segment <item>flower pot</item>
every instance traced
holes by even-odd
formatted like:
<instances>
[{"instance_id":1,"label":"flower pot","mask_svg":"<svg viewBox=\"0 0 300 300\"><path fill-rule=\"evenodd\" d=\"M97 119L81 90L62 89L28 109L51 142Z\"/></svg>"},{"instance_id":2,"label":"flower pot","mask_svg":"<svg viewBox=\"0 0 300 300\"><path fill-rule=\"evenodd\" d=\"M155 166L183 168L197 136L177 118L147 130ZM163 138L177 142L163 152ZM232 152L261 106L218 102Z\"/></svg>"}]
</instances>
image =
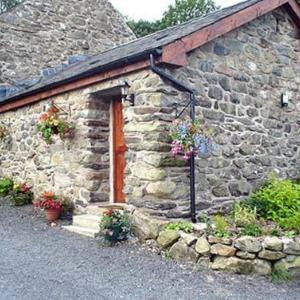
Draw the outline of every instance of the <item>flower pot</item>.
<instances>
[{"instance_id":1,"label":"flower pot","mask_svg":"<svg viewBox=\"0 0 300 300\"><path fill-rule=\"evenodd\" d=\"M46 209L46 218L49 222L53 222L59 219L61 211L61 209Z\"/></svg>"}]
</instances>

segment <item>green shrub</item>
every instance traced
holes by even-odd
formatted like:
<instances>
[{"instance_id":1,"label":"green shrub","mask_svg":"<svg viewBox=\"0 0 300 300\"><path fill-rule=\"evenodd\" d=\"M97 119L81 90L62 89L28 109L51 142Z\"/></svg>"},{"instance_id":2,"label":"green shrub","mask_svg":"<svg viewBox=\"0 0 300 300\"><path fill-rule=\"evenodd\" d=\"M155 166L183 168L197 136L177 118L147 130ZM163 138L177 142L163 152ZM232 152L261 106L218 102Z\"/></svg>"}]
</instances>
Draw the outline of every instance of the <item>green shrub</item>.
<instances>
[{"instance_id":1,"label":"green shrub","mask_svg":"<svg viewBox=\"0 0 300 300\"><path fill-rule=\"evenodd\" d=\"M262 235L263 233L263 231L262 226L261 226L257 224L249 224L242 228L241 233L242 235L258 237Z\"/></svg>"},{"instance_id":2,"label":"green shrub","mask_svg":"<svg viewBox=\"0 0 300 300\"><path fill-rule=\"evenodd\" d=\"M170 223L165 226L165 229L169 230L180 231L180 230L186 232L184 233L189 233L193 232L193 228L194 228L192 224L188 222L184 221L177 221L179 222L174 222Z\"/></svg>"},{"instance_id":3,"label":"green shrub","mask_svg":"<svg viewBox=\"0 0 300 300\"><path fill-rule=\"evenodd\" d=\"M32 192L22 193L17 193L13 192L11 196L10 194L10 200L12 204L12 205L17 206L23 206L27 205L32 204L33 198L33 194Z\"/></svg>"},{"instance_id":4,"label":"green shrub","mask_svg":"<svg viewBox=\"0 0 300 300\"><path fill-rule=\"evenodd\" d=\"M281 268L273 271L271 275L272 281L272 282L277 283L282 283L287 282L292 280L292 275L286 270L282 268Z\"/></svg>"},{"instance_id":5,"label":"green shrub","mask_svg":"<svg viewBox=\"0 0 300 300\"><path fill-rule=\"evenodd\" d=\"M292 215L286 218L281 218L278 222L279 224L283 229L292 231L293 230L297 232L298 233L300 233L300 214L299 210L298 212L295 211Z\"/></svg>"},{"instance_id":6,"label":"green shrub","mask_svg":"<svg viewBox=\"0 0 300 300\"><path fill-rule=\"evenodd\" d=\"M255 209L256 211L257 216L262 217L268 216L267 215L268 210L267 206L267 202L262 200L258 198L251 198L244 202L244 206L246 206L253 210ZM254 197L255 193L254 195L251 197Z\"/></svg>"},{"instance_id":7,"label":"green shrub","mask_svg":"<svg viewBox=\"0 0 300 300\"><path fill-rule=\"evenodd\" d=\"M288 218L295 212L300 212L300 185L295 183L290 180L286 180L272 179L266 186L261 189L251 196L252 204L253 206L253 200L256 204L257 211L260 211L261 216L265 218L270 220L277 221ZM265 208L262 210L257 207L260 205Z\"/></svg>"},{"instance_id":8,"label":"green shrub","mask_svg":"<svg viewBox=\"0 0 300 300\"><path fill-rule=\"evenodd\" d=\"M13 189L13 181L11 179L7 178L3 178L1 179L0 180L0 196L7 196L9 192Z\"/></svg>"},{"instance_id":9,"label":"green shrub","mask_svg":"<svg viewBox=\"0 0 300 300\"><path fill-rule=\"evenodd\" d=\"M214 230L214 234L216 237L225 238L230 236L230 226L226 218L220 215L216 215L213 220L214 222L215 227Z\"/></svg>"},{"instance_id":10,"label":"green shrub","mask_svg":"<svg viewBox=\"0 0 300 300\"><path fill-rule=\"evenodd\" d=\"M124 211L110 209L106 211L105 211L103 215L100 223L100 227L101 233L106 241L110 243L112 245L118 242L121 242L127 240L131 231L131 224L130 219L128 214L123 212Z\"/></svg>"},{"instance_id":11,"label":"green shrub","mask_svg":"<svg viewBox=\"0 0 300 300\"><path fill-rule=\"evenodd\" d=\"M14 184L13 187L12 191L9 192L9 199L14 206L22 206L31 204L33 200L34 196L33 192L31 191L32 189L33 188L25 183L22 184Z\"/></svg>"},{"instance_id":12,"label":"green shrub","mask_svg":"<svg viewBox=\"0 0 300 300\"><path fill-rule=\"evenodd\" d=\"M239 202L235 204L233 212L233 218L236 226L239 227L244 227L252 224L256 224L258 220L257 221L257 216L256 207L252 208L242 204Z\"/></svg>"}]
</instances>

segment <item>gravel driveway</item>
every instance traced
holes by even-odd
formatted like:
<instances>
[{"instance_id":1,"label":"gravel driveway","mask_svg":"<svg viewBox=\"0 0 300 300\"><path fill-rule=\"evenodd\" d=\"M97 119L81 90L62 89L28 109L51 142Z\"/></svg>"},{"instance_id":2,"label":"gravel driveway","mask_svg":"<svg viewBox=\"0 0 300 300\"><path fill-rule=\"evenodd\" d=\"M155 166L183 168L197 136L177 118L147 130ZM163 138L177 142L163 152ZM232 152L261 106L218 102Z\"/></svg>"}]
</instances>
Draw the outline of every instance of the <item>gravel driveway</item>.
<instances>
[{"instance_id":1,"label":"gravel driveway","mask_svg":"<svg viewBox=\"0 0 300 300\"><path fill-rule=\"evenodd\" d=\"M90 299L140 299L199 299L203 300L208 299L268 299L272 300L281 299L300 299L300 286L298 282L280 285L274 285L267 279L259 277L250 277L212 272L194 272L162 258L136 245L128 244L112 248L102 247L94 240L63 231L57 227L53 229L45 224L43 219L32 207L14 208L1 204L0 209L0 299L7 300L18 299L23 300Z\"/></svg>"}]
</instances>

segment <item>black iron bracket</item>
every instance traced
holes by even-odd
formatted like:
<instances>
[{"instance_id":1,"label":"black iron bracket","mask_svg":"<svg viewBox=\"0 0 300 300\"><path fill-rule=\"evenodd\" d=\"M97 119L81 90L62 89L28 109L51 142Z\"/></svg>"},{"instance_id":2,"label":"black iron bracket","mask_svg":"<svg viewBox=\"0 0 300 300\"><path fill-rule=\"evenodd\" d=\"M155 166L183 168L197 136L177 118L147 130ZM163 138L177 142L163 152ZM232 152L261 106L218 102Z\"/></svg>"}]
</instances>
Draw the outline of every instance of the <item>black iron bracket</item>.
<instances>
[{"instance_id":1,"label":"black iron bracket","mask_svg":"<svg viewBox=\"0 0 300 300\"><path fill-rule=\"evenodd\" d=\"M176 118L180 117L185 111L190 106L190 117L192 122L195 122L195 107L196 99L194 90L179 81L163 70L159 68L155 65L155 61L152 53L150 56L150 62L151 70L158 75L163 78L171 82L178 90L189 93L190 97L190 101L186 104L182 111L178 114L177 109L178 111L178 106L176 103ZM191 218L192 222L196 224L196 212L195 189L195 156L192 152L189 162L190 166L190 196Z\"/></svg>"}]
</instances>

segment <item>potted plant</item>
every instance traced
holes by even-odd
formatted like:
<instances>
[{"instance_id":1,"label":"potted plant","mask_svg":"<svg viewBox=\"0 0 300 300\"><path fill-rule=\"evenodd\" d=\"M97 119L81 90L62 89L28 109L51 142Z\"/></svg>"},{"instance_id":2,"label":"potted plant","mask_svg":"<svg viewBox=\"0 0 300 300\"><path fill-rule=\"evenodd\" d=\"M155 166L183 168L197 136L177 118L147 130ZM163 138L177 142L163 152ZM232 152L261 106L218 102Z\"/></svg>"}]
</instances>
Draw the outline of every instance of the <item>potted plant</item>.
<instances>
[{"instance_id":1,"label":"potted plant","mask_svg":"<svg viewBox=\"0 0 300 300\"><path fill-rule=\"evenodd\" d=\"M124 211L110 209L106 211L103 214L100 224L100 229L103 236L106 241L113 245L115 243L127 240L131 231L131 223L128 214L123 212Z\"/></svg>"},{"instance_id":2,"label":"potted plant","mask_svg":"<svg viewBox=\"0 0 300 300\"><path fill-rule=\"evenodd\" d=\"M52 144L53 142L52 136L54 135L58 135L61 139L66 138L72 138L74 135L74 126L68 122L59 118L59 110L56 106L52 105L47 111L40 116L37 126L40 138L41 138L48 144Z\"/></svg>"},{"instance_id":3,"label":"potted plant","mask_svg":"<svg viewBox=\"0 0 300 300\"><path fill-rule=\"evenodd\" d=\"M44 192L41 197L41 200L34 203L35 206L45 210L46 218L49 222L53 222L59 219L61 213L63 208L61 202L57 196L52 192Z\"/></svg>"},{"instance_id":4,"label":"potted plant","mask_svg":"<svg viewBox=\"0 0 300 300\"><path fill-rule=\"evenodd\" d=\"M27 185L26 183L21 183L23 184L14 184L13 189L10 193L10 200L14 206L21 206L31 204L33 200L33 192L31 191L32 187Z\"/></svg>"}]
</instances>

